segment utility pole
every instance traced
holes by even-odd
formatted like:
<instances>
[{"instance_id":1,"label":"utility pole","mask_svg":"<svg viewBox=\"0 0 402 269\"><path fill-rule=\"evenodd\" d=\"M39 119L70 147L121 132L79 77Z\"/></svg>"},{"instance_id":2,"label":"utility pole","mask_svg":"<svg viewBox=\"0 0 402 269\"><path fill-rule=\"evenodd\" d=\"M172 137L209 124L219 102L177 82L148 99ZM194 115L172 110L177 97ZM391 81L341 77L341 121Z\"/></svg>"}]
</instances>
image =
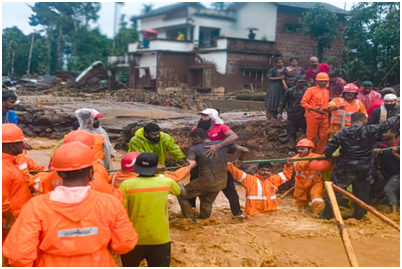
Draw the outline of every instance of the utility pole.
<instances>
[{"instance_id":1,"label":"utility pole","mask_svg":"<svg viewBox=\"0 0 402 269\"><path fill-rule=\"evenodd\" d=\"M32 55L34 40L35 32L36 32L34 28L34 33L33 31L32 37L30 49L28 63L27 67L27 71L26 72L28 76L30 73L30 68Z\"/></svg>"},{"instance_id":2,"label":"utility pole","mask_svg":"<svg viewBox=\"0 0 402 269\"><path fill-rule=\"evenodd\" d=\"M124 4L123 2L115 2L114 19L114 25L113 42L113 49L117 49L117 43L116 36L118 32L118 27L120 16L120 6Z\"/></svg>"}]
</instances>

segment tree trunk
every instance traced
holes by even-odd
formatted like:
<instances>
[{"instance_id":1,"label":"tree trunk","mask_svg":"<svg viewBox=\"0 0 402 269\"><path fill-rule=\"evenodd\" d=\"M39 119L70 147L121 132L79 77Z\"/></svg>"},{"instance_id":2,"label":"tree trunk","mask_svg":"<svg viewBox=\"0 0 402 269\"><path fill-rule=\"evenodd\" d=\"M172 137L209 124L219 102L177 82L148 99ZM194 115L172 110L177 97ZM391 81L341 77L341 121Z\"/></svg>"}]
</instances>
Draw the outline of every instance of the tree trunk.
<instances>
[{"instance_id":1,"label":"tree trunk","mask_svg":"<svg viewBox=\"0 0 402 269\"><path fill-rule=\"evenodd\" d=\"M13 41L10 41L8 46L7 55L7 62L8 76L11 76L11 66L12 50L11 52L12 48L12 45Z\"/></svg>"},{"instance_id":2,"label":"tree trunk","mask_svg":"<svg viewBox=\"0 0 402 269\"><path fill-rule=\"evenodd\" d=\"M57 60L56 71L59 70L61 70L62 58L61 52L62 30L62 25L60 25L59 28L58 36L57 49Z\"/></svg>"},{"instance_id":3,"label":"tree trunk","mask_svg":"<svg viewBox=\"0 0 402 269\"><path fill-rule=\"evenodd\" d=\"M15 55L15 51L14 49L12 53L11 66L11 75L14 76L14 65Z\"/></svg>"},{"instance_id":4,"label":"tree trunk","mask_svg":"<svg viewBox=\"0 0 402 269\"><path fill-rule=\"evenodd\" d=\"M324 48L323 44L317 44L317 57L320 63L322 62L323 56Z\"/></svg>"},{"instance_id":5,"label":"tree trunk","mask_svg":"<svg viewBox=\"0 0 402 269\"><path fill-rule=\"evenodd\" d=\"M32 37L30 49L28 62L27 69L26 73L29 74L30 74L30 69L32 54L33 47L34 41L35 29L32 35Z\"/></svg>"},{"instance_id":6,"label":"tree trunk","mask_svg":"<svg viewBox=\"0 0 402 269\"><path fill-rule=\"evenodd\" d=\"M48 45L47 43L48 47L47 57L46 61L47 59L46 66L46 74L49 75L50 73L50 69L51 53L51 48L52 44L51 35L51 31L49 30L48 29L47 34L48 38L47 39Z\"/></svg>"}]
</instances>

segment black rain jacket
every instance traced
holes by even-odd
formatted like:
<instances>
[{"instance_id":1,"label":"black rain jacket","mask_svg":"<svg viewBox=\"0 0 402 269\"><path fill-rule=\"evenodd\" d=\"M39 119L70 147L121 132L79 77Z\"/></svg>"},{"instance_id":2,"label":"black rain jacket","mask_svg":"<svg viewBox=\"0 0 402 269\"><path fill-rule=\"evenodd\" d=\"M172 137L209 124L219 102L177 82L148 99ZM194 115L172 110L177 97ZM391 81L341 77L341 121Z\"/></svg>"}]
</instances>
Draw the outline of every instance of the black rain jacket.
<instances>
[{"instance_id":1,"label":"black rain jacket","mask_svg":"<svg viewBox=\"0 0 402 269\"><path fill-rule=\"evenodd\" d=\"M340 155L336 162L336 166L356 170L371 169L373 162L373 149L377 138L379 137L392 126L399 126L400 122L399 117L394 116L383 122L376 124L359 126L355 125L350 126L336 133L332 139L330 140L325 148L324 153L331 155L340 145Z\"/></svg>"}]
</instances>

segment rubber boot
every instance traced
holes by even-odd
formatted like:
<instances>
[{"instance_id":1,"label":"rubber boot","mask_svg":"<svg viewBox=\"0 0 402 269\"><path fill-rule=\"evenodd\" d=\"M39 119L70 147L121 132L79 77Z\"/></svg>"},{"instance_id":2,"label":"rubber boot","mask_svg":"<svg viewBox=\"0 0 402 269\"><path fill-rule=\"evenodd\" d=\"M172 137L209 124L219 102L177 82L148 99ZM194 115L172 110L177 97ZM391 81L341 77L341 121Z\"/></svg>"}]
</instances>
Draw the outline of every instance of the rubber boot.
<instances>
[{"instance_id":1,"label":"rubber boot","mask_svg":"<svg viewBox=\"0 0 402 269\"><path fill-rule=\"evenodd\" d=\"M397 205L392 205L390 206L391 208L391 213L396 214L398 212L398 208Z\"/></svg>"}]
</instances>

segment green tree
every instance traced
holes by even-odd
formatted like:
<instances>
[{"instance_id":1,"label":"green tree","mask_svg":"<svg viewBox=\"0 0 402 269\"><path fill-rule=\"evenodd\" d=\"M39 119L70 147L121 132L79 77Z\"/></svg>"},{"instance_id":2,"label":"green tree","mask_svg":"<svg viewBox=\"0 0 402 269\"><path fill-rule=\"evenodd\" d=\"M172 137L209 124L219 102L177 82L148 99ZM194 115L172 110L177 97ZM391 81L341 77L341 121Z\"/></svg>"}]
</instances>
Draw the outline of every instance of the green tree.
<instances>
[{"instance_id":1,"label":"green tree","mask_svg":"<svg viewBox=\"0 0 402 269\"><path fill-rule=\"evenodd\" d=\"M19 28L15 26L4 29L2 35L2 47L3 45L2 62L3 74L6 74L10 76L19 75L20 73L19 67L21 59L20 55L21 51L24 51L22 47L28 44L29 40ZM26 54L26 57L28 58L29 50Z\"/></svg>"},{"instance_id":2,"label":"green tree","mask_svg":"<svg viewBox=\"0 0 402 269\"><path fill-rule=\"evenodd\" d=\"M139 34L137 30L137 25L136 20L131 19L131 25L132 26L128 27L128 23L125 20L125 14L122 14L120 19L119 30L117 35L116 36L116 45L117 43L116 49L114 53L116 55L123 55L127 53L128 51L128 44L131 43L135 42L139 40Z\"/></svg>"},{"instance_id":3,"label":"green tree","mask_svg":"<svg viewBox=\"0 0 402 269\"><path fill-rule=\"evenodd\" d=\"M146 14L150 12L153 8L154 5L152 4L143 4L143 7L141 12L142 14Z\"/></svg>"},{"instance_id":4,"label":"green tree","mask_svg":"<svg viewBox=\"0 0 402 269\"><path fill-rule=\"evenodd\" d=\"M370 3L362 2L354 6L347 16L347 25L345 29L345 51L343 64L340 72L348 81L363 80L371 80L375 85L382 86L395 84L399 84L399 76L400 70L399 66L400 44L400 3L394 2L378 2Z\"/></svg>"},{"instance_id":5,"label":"green tree","mask_svg":"<svg viewBox=\"0 0 402 269\"><path fill-rule=\"evenodd\" d=\"M316 3L306 12L302 13L300 20L303 26L303 33L307 34L316 39L316 46L317 56L320 62L323 57L325 48L329 47L332 43L338 37L339 33L338 29L339 23L336 13L331 11L321 3Z\"/></svg>"},{"instance_id":6,"label":"green tree","mask_svg":"<svg viewBox=\"0 0 402 269\"><path fill-rule=\"evenodd\" d=\"M230 2L213 2L212 4L211 2L211 7L212 7L217 10L222 10L222 11L227 9L231 4Z\"/></svg>"}]
</instances>

